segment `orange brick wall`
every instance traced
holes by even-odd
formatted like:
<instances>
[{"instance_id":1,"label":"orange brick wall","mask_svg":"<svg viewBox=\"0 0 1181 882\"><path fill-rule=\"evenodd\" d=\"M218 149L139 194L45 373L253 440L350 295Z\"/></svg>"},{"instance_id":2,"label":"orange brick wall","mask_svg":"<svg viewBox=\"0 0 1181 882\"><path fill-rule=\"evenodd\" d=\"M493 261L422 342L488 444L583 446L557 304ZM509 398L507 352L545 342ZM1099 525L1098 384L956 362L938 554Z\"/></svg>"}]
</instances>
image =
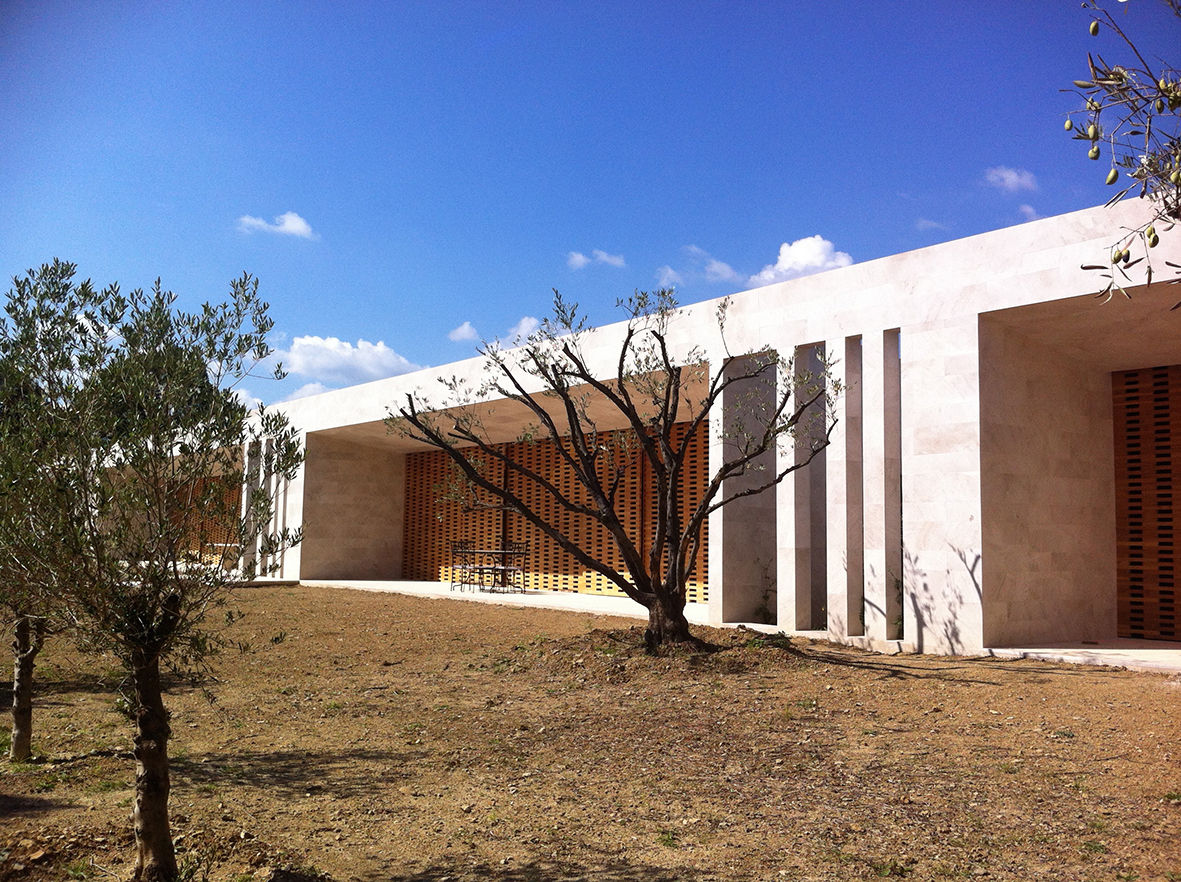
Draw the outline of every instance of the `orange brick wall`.
<instances>
[{"instance_id":1,"label":"orange brick wall","mask_svg":"<svg viewBox=\"0 0 1181 882\"><path fill-rule=\"evenodd\" d=\"M451 581L451 542L470 538L483 547L501 547L503 542L519 541L529 543L525 580L526 588L620 595L621 591L605 577L586 568L520 515L496 510L474 510L442 497L454 481L455 467L442 450L411 454L407 458L404 579ZM602 441L627 468L615 505L630 535L647 552L651 542L650 529L657 506L651 472L640 453L627 445L627 431L602 433ZM554 503L540 487L528 484L510 474L523 501L595 557L622 571L622 558L610 534L592 519L571 514ZM573 499L586 500L585 492L562 462L554 441L516 442L499 446L515 459L544 476ZM686 464L687 486L680 491L682 518L686 518L701 499L708 475L704 425L688 441ZM704 529L695 571L688 588L689 601L706 601L707 535ZM685 438L685 426L681 424L674 435L678 442ZM490 478L504 480L503 472Z\"/></svg>"},{"instance_id":2,"label":"orange brick wall","mask_svg":"<svg viewBox=\"0 0 1181 882\"><path fill-rule=\"evenodd\" d=\"M1118 636L1177 640L1181 635L1177 617L1179 545L1181 541L1181 513L1174 510L1181 455L1181 365L1114 373L1112 377L1117 511L1117 594Z\"/></svg>"}]
</instances>

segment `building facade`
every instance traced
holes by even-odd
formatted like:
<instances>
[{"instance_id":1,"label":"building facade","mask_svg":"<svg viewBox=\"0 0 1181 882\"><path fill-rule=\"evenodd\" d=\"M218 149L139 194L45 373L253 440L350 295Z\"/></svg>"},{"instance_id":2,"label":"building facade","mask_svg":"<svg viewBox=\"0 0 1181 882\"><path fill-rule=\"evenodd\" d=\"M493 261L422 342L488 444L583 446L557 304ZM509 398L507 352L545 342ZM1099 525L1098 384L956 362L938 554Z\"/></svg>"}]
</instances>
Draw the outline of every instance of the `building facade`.
<instances>
[{"instance_id":1,"label":"building facade","mask_svg":"<svg viewBox=\"0 0 1181 882\"><path fill-rule=\"evenodd\" d=\"M682 353L702 347L712 370L725 370L729 353L775 350L801 368L827 360L846 389L835 404L836 429L824 454L771 490L711 515L697 594L713 623L768 621L786 631L825 631L831 638L872 647L967 655L993 648L1130 637L1179 640L1173 578L1172 457L1181 455L1181 367L1181 287L1161 283L1175 272L1164 261L1181 264L1181 234L1166 234L1152 255L1158 282L1146 288L1141 263L1125 297L1096 300L1100 277L1081 266L1102 262L1121 233L1145 218L1145 206L1133 200L1025 224L736 294L730 306L723 349L712 301L681 307L670 327L670 343ZM299 477L280 491L279 524L304 527L304 542L283 554L277 577L310 581L448 579L442 544L467 531L497 530L497 525L453 524L446 513L430 507L429 459L421 446L387 431L383 417L407 395L435 389L439 377L479 378L483 362L472 359L282 404L306 438L306 461ZM532 566L534 588L610 592L539 549ZM484 401L485 421L497 442L513 443L527 419L504 402ZM597 329L588 347L601 377L611 377L623 325ZM718 414L700 442L702 475L723 455Z\"/></svg>"}]
</instances>

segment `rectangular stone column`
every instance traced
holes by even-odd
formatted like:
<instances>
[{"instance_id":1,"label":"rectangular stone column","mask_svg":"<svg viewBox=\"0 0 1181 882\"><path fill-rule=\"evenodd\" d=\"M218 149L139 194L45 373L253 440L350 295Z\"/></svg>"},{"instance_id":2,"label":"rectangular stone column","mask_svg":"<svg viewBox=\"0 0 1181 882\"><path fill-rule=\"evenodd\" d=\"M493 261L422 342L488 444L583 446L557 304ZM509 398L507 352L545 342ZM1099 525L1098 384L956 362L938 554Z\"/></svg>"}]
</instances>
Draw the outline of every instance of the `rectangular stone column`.
<instances>
[{"instance_id":1,"label":"rectangular stone column","mask_svg":"<svg viewBox=\"0 0 1181 882\"><path fill-rule=\"evenodd\" d=\"M777 622L780 628L786 631L798 630L801 613L798 609L797 594L798 567L797 562L797 484L800 472L791 472L774 488L776 520L776 544ZM796 462L796 449L791 438L782 438L775 451L775 466L777 474ZM794 377L791 370L779 372L776 379L776 394L782 396L786 388L794 384Z\"/></svg>"},{"instance_id":2,"label":"rectangular stone column","mask_svg":"<svg viewBox=\"0 0 1181 882\"><path fill-rule=\"evenodd\" d=\"M845 415L847 390L834 401L836 425L831 434L825 457L826 479L826 506L816 514L826 518L827 630L832 637L840 638L849 635L849 603L847 559L848 547L847 525L848 521L847 451L848 422ZM829 340L825 346L829 356L831 377L845 385L848 367L845 339Z\"/></svg>"},{"instance_id":3,"label":"rectangular stone column","mask_svg":"<svg viewBox=\"0 0 1181 882\"><path fill-rule=\"evenodd\" d=\"M886 407L883 334L877 332L864 335L862 342L862 419L864 546L863 556L864 576L865 636L875 640L887 640L887 590L889 583L886 544L887 501L886 496L886 446L885 411Z\"/></svg>"},{"instance_id":4,"label":"rectangular stone column","mask_svg":"<svg viewBox=\"0 0 1181 882\"><path fill-rule=\"evenodd\" d=\"M724 620L724 574L725 570L724 509L719 509L708 515L708 617L711 625L720 625ZM725 416L723 407L715 406L709 414L707 446L707 480L711 480L724 461L724 444L723 437ZM714 379L715 373L724 370L724 359L719 357L710 359L710 381Z\"/></svg>"}]
</instances>

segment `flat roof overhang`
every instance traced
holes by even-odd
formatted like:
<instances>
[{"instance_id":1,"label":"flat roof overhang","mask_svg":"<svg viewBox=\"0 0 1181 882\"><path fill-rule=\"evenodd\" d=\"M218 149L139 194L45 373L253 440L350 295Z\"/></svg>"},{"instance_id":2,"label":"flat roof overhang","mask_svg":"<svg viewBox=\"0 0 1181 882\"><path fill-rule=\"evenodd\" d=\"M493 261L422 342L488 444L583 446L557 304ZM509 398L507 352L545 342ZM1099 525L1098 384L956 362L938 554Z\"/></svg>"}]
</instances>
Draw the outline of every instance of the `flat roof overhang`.
<instances>
[{"instance_id":1,"label":"flat roof overhang","mask_svg":"<svg viewBox=\"0 0 1181 882\"><path fill-rule=\"evenodd\" d=\"M1181 308L1173 310L1181 301L1181 284L1159 281L1152 285L1127 289L1127 296L1116 292L1107 302L1092 294L980 313L980 322L994 322L1047 345L1073 353L1096 369L1107 373L1162 365L1181 364Z\"/></svg>"},{"instance_id":2,"label":"flat roof overhang","mask_svg":"<svg viewBox=\"0 0 1181 882\"><path fill-rule=\"evenodd\" d=\"M496 399L440 410L441 415L467 408L479 419L489 443L508 443L518 440L525 428L537 424L537 418L526 405L509 399ZM406 453L434 450L433 446L407 437L389 429L384 419L309 432L311 436L328 437L387 452ZM603 431L623 428L628 426L623 414L602 395L585 386L575 393L584 400L585 412L598 429ZM685 381L680 412L682 420L690 419L698 411L695 402L700 402L705 392L708 370L689 372L693 375ZM562 402L555 394L539 393L532 396L553 418L560 432L568 425ZM404 402L391 400L390 409Z\"/></svg>"}]
</instances>

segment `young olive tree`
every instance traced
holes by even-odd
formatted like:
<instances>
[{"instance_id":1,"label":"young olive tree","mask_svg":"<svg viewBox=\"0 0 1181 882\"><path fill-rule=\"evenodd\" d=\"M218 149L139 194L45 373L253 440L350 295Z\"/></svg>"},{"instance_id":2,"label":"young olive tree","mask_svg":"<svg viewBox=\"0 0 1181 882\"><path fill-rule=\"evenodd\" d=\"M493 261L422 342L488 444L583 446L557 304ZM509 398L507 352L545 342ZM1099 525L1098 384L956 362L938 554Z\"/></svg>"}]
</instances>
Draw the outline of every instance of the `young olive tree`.
<instances>
[{"instance_id":1,"label":"young olive tree","mask_svg":"<svg viewBox=\"0 0 1181 882\"><path fill-rule=\"evenodd\" d=\"M29 525L34 538L54 551L42 561L61 590L61 616L88 648L113 654L127 671L127 705L134 724L136 881L174 880L178 872L168 818L170 731L162 671L197 676L220 643L214 611L226 604L231 589L266 569L274 553L300 538L290 531L268 531L274 503L264 489L292 476L302 459L297 434L282 417L262 410L253 415L234 387L270 354L266 339L272 323L249 275L233 281L229 299L191 314L177 308L174 295L160 288L123 295L115 285L98 292L87 282L75 286L73 265L57 262L14 282L0 334L0 353L10 356L41 402L44 448L37 457L38 479L53 491L57 509Z\"/></svg>"},{"instance_id":2,"label":"young olive tree","mask_svg":"<svg viewBox=\"0 0 1181 882\"><path fill-rule=\"evenodd\" d=\"M13 719L10 759L22 760L30 757L34 690L34 664L48 632L61 621L59 576L69 568L65 539L74 525L62 503L62 482L52 477L62 464L60 452L76 438L76 420L46 397L47 390L56 387L59 401L69 400L81 408L80 380L101 361L107 342L98 332L102 320L99 308L108 294L96 291L88 281L74 285L72 265L58 261L15 281L7 300L8 321L0 317L0 601L13 628ZM26 310L25 329L20 331L12 320L14 310ZM57 311L29 309L34 302L59 304Z\"/></svg>"},{"instance_id":3,"label":"young olive tree","mask_svg":"<svg viewBox=\"0 0 1181 882\"><path fill-rule=\"evenodd\" d=\"M32 719L35 661L51 628L53 591L49 582L50 570L41 560L46 550L30 542L29 524L34 511L40 516L53 516L55 498L45 496L47 488L36 479L36 464L40 448L36 432L39 404L33 389L13 367L11 360L0 354L0 618L11 628L13 661L10 754L11 762L25 762L31 758Z\"/></svg>"},{"instance_id":4,"label":"young olive tree","mask_svg":"<svg viewBox=\"0 0 1181 882\"><path fill-rule=\"evenodd\" d=\"M829 399L839 391L825 369L815 374L794 370L791 361L766 350L727 360L726 370L708 364L701 348L678 356L669 344L669 326L678 316L672 291L639 292L621 303L628 319L607 379L592 369L587 345L593 333L582 316L555 291L554 313L516 349L485 342L481 347L488 378L480 388L470 388L458 380L446 381L446 399L434 402L412 393L386 417L389 429L445 452L459 472L459 493L475 505L496 505L520 516L589 570L599 573L648 610L647 645L694 641L684 611L707 517L725 505L766 490L809 462L827 443L833 427ZM526 426L516 440L550 443L578 490L513 456L505 445L494 443L481 402L505 400L518 409ZM709 426L710 413L724 406L724 462L712 463L698 503L685 517L680 502L689 480L686 456L697 428ZM652 477L656 507L645 537L637 537L627 529L630 504L621 493L627 471L635 467L639 459ZM591 520L608 532L624 566L616 566L582 546L570 524L577 519ZM768 467L768 455L803 438L804 454ZM726 300L716 313L720 345L724 352ZM545 516L554 506L568 516L555 518Z\"/></svg>"},{"instance_id":5,"label":"young olive tree","mask_svg":"<svg viewBox=\"0 0 1181 882\"><path fill-rule=\"evenodd\" d=\"M1161 235L1181 220L1181 72L1171 62L1147 60L1101 0L1088 0L1082 5L1093 16L1088 31L1097 38L1106 30L1117 36L1128 59L1122 63L1109 63L1097 54L1088 54L1089 78L1074 81L1073 91L1084 100L1084 108L1069 114L1064 126L1074 139L1087 145L1089 159L1098 161L1106 157L1110 161L1105 182L1112 187L1127 181L1107 203L1113 204L1134 191L1153 205L1152 216L1136 229L1126 230L1113 245L1107 264L1084 267L1101 272L1108 281L1101 295L1108 297L1117 291L1126 295L1123 285L1132 279L1127 270L1147 259L1151 249L1157 246ZM1178 19L1177 35L1181 39L1181 0L1162 0ZM1152 284L1153 270L1150 260L1146 265L1147 282ZM1133 257L1133 249L1144 251L1140 257ZM1179 265L1165 260L1166 265L1181 270Z\"/></svg>"}]
</instances>

